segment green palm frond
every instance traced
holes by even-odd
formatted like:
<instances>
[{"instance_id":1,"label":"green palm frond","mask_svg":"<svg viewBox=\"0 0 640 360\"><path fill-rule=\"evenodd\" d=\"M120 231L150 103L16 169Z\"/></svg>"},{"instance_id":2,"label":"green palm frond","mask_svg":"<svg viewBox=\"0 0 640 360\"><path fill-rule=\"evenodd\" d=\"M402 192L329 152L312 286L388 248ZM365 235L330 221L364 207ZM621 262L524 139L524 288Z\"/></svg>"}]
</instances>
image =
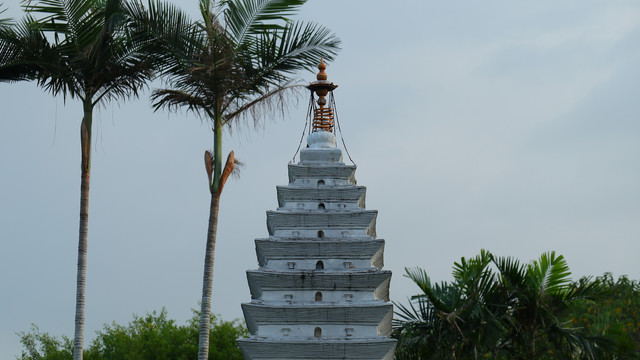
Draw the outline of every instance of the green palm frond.
<instances>
[{"instance_id":1,"label":"green palm frond","mask_svg":"<svg viewBox=\"0 0 640 360\"><path fill-rule=\"evenodd\" d=\"M93 16L96 9L96 1L92 0L29 0L22 5L27 14L38 14L42 15L35 24L43 31L48 31L72 37L87 36L83 32L87 27L88 20Z\"/></svg>"},{"instance_id":2,"label":"green palm frond","mask_svg":"<svg viewBox=\"0 0 640 360\"><path fill-rule=\"evenodd\" d=\"M31 80L36 79L39 72L43 67L52 65L50 61L55 54L43 33L34 29L30 25L32 19L28 17L19 22L6 26L0 27L0 81L12 81ZM59 61L59 59L55 59L54 63Z\"/></svg>"},{"instance_id":3,"label":"green palm frond","mask_svg":"<svg viewBox=\"0 0 640 360\"><path fill-rule=\"evenodd\" d=\"M432 284L431 280L424 269L416 268L405 268L405 272L404 276L412 280L421 290L423 294L416 295L412 297L412 300L426 298L433 306L435 309L447 313L454 311L456 296L450 296L455 290L445 284Z\"/></svg>"},{"instance_id":4,"label":"green palm frond","mask_svg":"<svg viewBox=\"0 0 640 360\"><path fill-rule=\"evenodd\" d=\"M528 271L530 280L533 281L533 285L538 289L540 293L559 293L565 290L571 281L570 277L571 273L569 270L568 264L562 255L556 256L555 252L552 251L541 255L539 259L531 263L528 267Z\"/></svg>"},{"instance_id":5,"label":"green palm frond","mask_svg":"<svg viewBox=\"0 0 640 360\"><path fill-rule=\"evenodd\" d=\"M224 21L229 34L238 48L246 47L247 42L252 42L252 35L258 35L270 30L282 30L283 27L282 22L289 22L288 16L295 14L299 7L304 4L307 0L250 0L234 1L226 0L221 3L227 8L224 12Z\"/></svg>"},{"instance_id":6,"label":"green palm frond","mask_svg":"<svg viewBox=\"0 0 640 360\"><path fill-rule=\"evenodd\" d=\"M187 91L170 89L163 89L161 90L155 90L151 97L153 104L154 111L164 108L175 111L180 108L183 108L196 114L202 116L201 111L205 113L209 117L214 116L208 112L209 105L204 98L195 93L191 93Z\"/></svg>"},{"instance_id":7,"label":"green palm frond","mask_svg":"<svg viewBox=\"0 0 640 360\"><path fill-rule=\"evenodd\" d=\"M578 282L570 284L562 294L564 302L569 302L581 300L595 300L602 295L603 287L598 279L592 281L590 277L582 277Z\"/></svg>"},{"instance_id":8,"label":"green palm frond","mask_svg":"<svg viewBox=\"0 0 640 360\"><path fill-rule=\"evenodd\" d=\"M203 42L195 28L193 20L173 4L161 1L150 1L148 10L137 2L127 2L127 11L130 15L132 36L147 47L147 53L152 61L160 67L163 74L175 74L183 72L191 66L189 61L196 50L197 45Z\"/></svg>"},{"instance_id":9,"label":"green palm frond","mask_svg":"<svg viewBox=\"0 0 640 360\"><path fill-rule=\"evenodd\" d=\"M436 312L433 306L423 298L421 298L416 301L409 301L408 307L398 303L393 302L396 309L395 312L399 318L393 319L397 326L403 326L408 323L433 322L436 318Z\"/></svg>"},{"instance_id":10,"label":"green palm frond","mask_svg":"<svg viewBox=\"0 0 640 360\"><path fill-rule=\"evenodd\" d=\"M130 10L145 11L140 5L127 6L122 0L47 0L27 2L23 5L28 15L22 25L15 27L14 32L28 56L19 56L3 50L2 55L13 57L15 63L32 69L32 78L36 78L42 87L52 93L92 100L93 105L105 101L137 95L143 84L153 76L151 69L153 65L150 49L155 45L151 38L134 28ZM54 43L50 45L45 34L50 32L54 33ZM16 69L3 67L2 71ZM33 15L41 15L37 20Z\"/></svg>"},{"instance_id":11,"label":"green palm frond","mask_svg":"<svg viewBox=\"0 0 640 360\"><path fill-rule=\"evenodd\" d=\"M485 250L481 250L481 254L468 260L462 257L460 261L454 263L453 277L463 290L472 289L477 287L479 281L484 281L484 288L493 282L493 275L488 267L491 262L491 254Z\"/></svg>"},{"instance_id":12,"label":"green palm frond","mask_svg":"<svg viewBox=\"0 0 640 360\"><path fill-rule=\"evenodd\" d=\"M328 28L312 23L288 23L280 33L271 32L261 36L255 44L255 51L260 57L261 61L258 66L269 80L277 81L277 77L272 76L276 73L292 73L300 69L313 70L318 63L318 59L322 57L331 62L339 49L340 41Z\"/></svg>"},{"instance_id":13,"label":"green palm frond","mask_svg":"<svg viewBox=\"0 0 640 360\"><path fill-rule=\"evenodd\" d=\"M525 287L526 277L526 272L527 266L523 264L518 260L512 257L493 257L492 260L497 267L500 278L500 281L506 288L517 289Z\"/></svg>"},{"instance_id":14,"label":"green palm frond","mask_svg":"<svg viewBox=\"0 0 640 360\"><path fill-rule=\"evenodd\" d=\"M13 20L10 18L0 18L0 28L7 26L13 23ZM0 3L0 15L4 13L8 9L4 8L4 3Z\"/></svg>"}]
</instances>

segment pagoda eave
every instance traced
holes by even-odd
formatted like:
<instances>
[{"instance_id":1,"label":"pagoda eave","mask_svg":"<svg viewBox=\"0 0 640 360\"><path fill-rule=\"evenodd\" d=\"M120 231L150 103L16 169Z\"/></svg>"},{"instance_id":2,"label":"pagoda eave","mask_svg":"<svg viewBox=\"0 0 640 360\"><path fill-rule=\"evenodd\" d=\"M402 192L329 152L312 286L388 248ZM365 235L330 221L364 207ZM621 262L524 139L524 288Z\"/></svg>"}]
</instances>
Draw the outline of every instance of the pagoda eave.
<instances>
[{"instance_id":1,"label":"pagoda eave","mask_svg":"<svg viewBox=\"0 0 640 360\"><path fill-rule=\"evenodd\" d=\"M290 163L288 167L289 182L295 185L302 184L307 184L318 185L318 181L322 180L331 179L338 180L345 185L350 184L356 185L355 173L356 169L356 165L335 164L337 163L319 164L310 165L304 164L296 164ZM330 185L326 181L324 185Z\"/></svg>"},{"instance_id":2,"label":"pagoda eave","mask_svg":"<svg viewBox=\"0 0 640 360\"><path fill-rule=\"evenodd\" d=\"M285 304L269 304L249 303L241 304L244 313L248 329L251 334L256 334L261 325L293 326L314 323L322 326L336 324L345 326L352 325L361 325L378 327L377 335L384 336L390 335L391 327L386 325L392 322L384 320L393 316L392 304L381 303L340 305L332 304L299 304L292 306Z\"/></svg>"},{"instance_id":3,"label":"pagoda eave","mask_svg":"<svg viewBox=\"0 0 640 360\"><path fill-rule=\"evenodd\" d=\"M315 183L310 186L301 186L297 187L287 186L276 186L277 192L279 207L284 209L289 203L310 202L308 201L336 203L336 202L356 204L360 208L365 208L365 203L366 187L362 186L324 186L318 187Z\"/></svg>"},{"instance_id":4,"label":"pagoda eave","mask_svg":"<svg viewBox=\"0 0 640 360\"><path fill-rule=\"evenodd\" d=\"M254 337L237 340L246 360L305 360L309 359L318 360L352 359L357 360L392 360L397 340L386 338L364 339L332 339L320 338L313 341L307 341L299 339L273 339ZM287 349L287 355L282 354L282 349Z\"/></svg>"},{"instance_id":5,"label":"pagoda eave","mask_svg":"<svg viewBox=\"0 0 640 360\"><path fill-rule=\"evenodd\" d=\"M386 270L378 271L364 271L360 270L346 271L295 271L297 270L285 271L249 270L247 276L252 299L260 299L264 291L269 290L295 290L324 291L330 290L347 291L370 291L374 292L375 299L389 301L389 284L391 277L391 272Z\"/></svg>"},{"instance_id":6,"label":"pagoda eave","mask_svg":"<svg viewBox=\"0 0 640 360\"><path fill-rule=\"evenodd\" d=\"M266 239L255 239L258 262L260 267L265 267L270 260L311 258L316 259L336 258L355 259L369 259L372 266L382 270L383 264L383 253L385 240L381 239L373 239L367 238L343 240L345 239L282 239L273 237Z\"/></svg>"},{"instance_id":7,"label":"pagoda eave","mask_svg":"<svg viewBox=\"0 0 640 360\"><path fill-rule=\"evenodd\" d=\"M267 211L267 227L270 235L276 235L279 230L295 231L304 230L316 230L339 229L346 231L352 230L362 232L362 235L376 237L375 225L376 223L377 211L373 210L362 210L333 211L308 210L306 211Z\"/></svg>"}]
</instances>

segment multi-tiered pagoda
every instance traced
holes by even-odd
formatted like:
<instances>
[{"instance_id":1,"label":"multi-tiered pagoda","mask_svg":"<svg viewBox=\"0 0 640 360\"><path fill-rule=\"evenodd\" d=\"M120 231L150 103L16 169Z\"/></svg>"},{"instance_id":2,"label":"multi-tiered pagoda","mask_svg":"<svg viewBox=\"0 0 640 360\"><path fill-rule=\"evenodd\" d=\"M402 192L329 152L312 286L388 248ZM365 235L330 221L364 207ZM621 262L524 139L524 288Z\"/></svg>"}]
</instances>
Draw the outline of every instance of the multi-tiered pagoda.
<instances>
[{"instance_id":1,"label":"multi-tiered pagoda","mask_svg":"<svg viewBox=\"0 0 640 360\"><path fill-rule=\"evenodd\" d=\"M242 305L250 336L238 341L247 360L286 359L294 360L309 359L322 360L341 359L392 360L396 341L389 338L393 313L389 298L390 271L383 270L384 239L376 239L376 210L365 210L365 187L356 185L355 174L356 166L343 164L342 152L336 145L333 110L327 103L327 98L337 86L327 81L326 66L321 62L316 80L307 87L318 97L317 106L313 106L312 132L307 137L308 146L300 151L300 161L288 165L289 185L277 187L278 210L267 212L268 238L255 240L259 269L247 272L252 301Z\"/></svg>"}]
</instances>

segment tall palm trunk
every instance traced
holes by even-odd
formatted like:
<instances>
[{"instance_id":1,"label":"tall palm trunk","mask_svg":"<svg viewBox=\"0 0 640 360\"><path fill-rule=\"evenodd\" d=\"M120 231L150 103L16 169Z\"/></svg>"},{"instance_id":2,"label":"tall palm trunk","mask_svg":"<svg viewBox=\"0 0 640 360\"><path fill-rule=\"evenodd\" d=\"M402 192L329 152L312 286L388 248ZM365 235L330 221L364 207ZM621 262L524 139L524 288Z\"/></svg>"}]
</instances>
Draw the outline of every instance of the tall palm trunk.
<instances>
[{"instance_id":1,"label":"tall palm trunk","mask_svg":"<svg viewBox=\"0 0 640 360\"><path fill-rule=\"evenodd\" d=\"M213 130L214 134L214 154L211 178L212 182L209 185L211 196L210 214L207 237L203 282L199 335L199 339L198 360L208 360L210 329L213 273L216 237L218 221L219 203L222 190L222 164L221 160L222 152L222 112L217 110L214 120L214 125Z\"/></svg>"},{"instance_id":2,"label":"tall palm trunk","mask_svg":"<svg viewBox=\"0 0 640 360\"><path fill-rule=\"evenodd\" d=\"M92 109L91 100L84 101L84 117L81 124L81 149L82 153L81 174L80 217L77 268L76 301L75 327L74 342L74 360L83 360L85 305L86 264L87 254L88 219L90 175L91 139Z\"/></svg>"},{"instance_id":3,"label":"tall palm trunk","mask_svg":"<svg viewBox=\"0 0 640 360\"><path fill-rule=\"evenodd\" d=\"M215 248L220 198L220 192L215 191L211 195L210 213L207 237L205 261L203 280L203 285L201 307L201 314L199 334L199 341L198 360L207 360L209 351L210 322L211 312L212 286Z\"/></svg>"}]
</instances>

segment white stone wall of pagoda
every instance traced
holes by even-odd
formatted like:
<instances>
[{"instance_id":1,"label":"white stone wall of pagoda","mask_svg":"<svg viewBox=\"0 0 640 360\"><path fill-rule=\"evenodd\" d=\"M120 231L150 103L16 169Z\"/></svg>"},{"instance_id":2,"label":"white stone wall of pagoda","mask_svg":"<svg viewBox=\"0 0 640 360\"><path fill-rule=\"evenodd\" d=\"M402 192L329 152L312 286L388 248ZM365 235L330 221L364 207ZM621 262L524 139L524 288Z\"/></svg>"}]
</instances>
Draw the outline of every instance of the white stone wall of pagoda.
<instances>
[{"instance_id":1,"label":"white stone wall of pagoda","mask_svg":"<svg viewBox=\"0 0 640 360\"><path fill-rule=\"evenodd\" d=\"M389 300L390 271L383 270L384 240L376 238L377 211L365 209L366 187L357 185L355 177L356 165L345 165L333 131L334 115L325 97L338 86L327 81L326 66L321 62L316 82L310 83L307 89L318 95L318 108L313 104L312 132L307 139L308 146L300 152L300 161L288 165L289 185L277 187L278 207L276 211L267 211L267 226L270 237L255 240L259 269L246 271L252 300L242 306L250 337L238 340L246 360L301 360L305 359L324 360L342 359L393 360L396 341L390 338L393 310Z\"/></svg>"},{"instance_id":2,"label":"white stone wall of pagoda","mask_svg":"<svg viewBox=\"0 0 640 360\"><path fill-rule=\"evenodd\" d=\"M375 225L377 211L365 210L366 187L355 185L355 165L344 165L340 149L336 148L334 134L322 134L324 139L333 137L333 143L315 146L313 135L309 138L310 146L302 150L299 164L289 164L289 185L277 187L279 209L267 212L268 238L255 240L259 269L246 272L253 301L242 306L251 336L238 341L247 360L278 359L381 359L388 360L393 358L395 341L389 338L393 313L389 298L390 272L383 270L384 239L376 239Z\"/></svg>"}]
</instances>

